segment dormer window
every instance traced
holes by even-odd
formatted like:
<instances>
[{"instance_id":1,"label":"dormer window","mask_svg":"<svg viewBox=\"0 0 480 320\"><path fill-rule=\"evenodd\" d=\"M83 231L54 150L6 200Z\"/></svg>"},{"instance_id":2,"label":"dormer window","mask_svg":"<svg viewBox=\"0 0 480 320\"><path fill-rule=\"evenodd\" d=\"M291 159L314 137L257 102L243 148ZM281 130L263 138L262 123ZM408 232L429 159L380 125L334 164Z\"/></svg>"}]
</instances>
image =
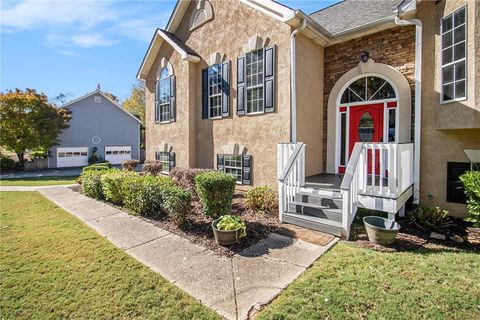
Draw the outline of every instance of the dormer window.
<instances>
[{"instance_id":1,"label":"dormer window","mask_svg":"<svg viewBox=\"0 0 480 320\"><path fill-rule=\"evenodd\" d=\"M170 74L168 67L163 67L160 71L156 81L155 90L155 123L167 123L171 122L175 120L175 76Z\"/></svg>"}]
</instances>

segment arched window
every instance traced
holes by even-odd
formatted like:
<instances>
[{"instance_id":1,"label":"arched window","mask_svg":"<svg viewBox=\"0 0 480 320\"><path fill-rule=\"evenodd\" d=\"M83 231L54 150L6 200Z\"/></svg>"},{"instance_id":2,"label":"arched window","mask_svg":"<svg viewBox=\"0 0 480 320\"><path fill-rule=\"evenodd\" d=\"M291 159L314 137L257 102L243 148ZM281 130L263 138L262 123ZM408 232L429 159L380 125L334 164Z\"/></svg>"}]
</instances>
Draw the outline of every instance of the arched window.
<instances>
[{"instance_id":1,"label":"arched window","mask_svg":"<svg viewBox=\"0 0 480 320\"><path fill-rule=\"evenodd\" d=\"M359 79L350 84L344 92L341 98L341 103L349 103L381 100L397 98L396 97L395 91L392 86L389 82L379 77L371 76L367 76Z\"/></svg>"},{"instance_id":2,"label":"arched window","mask_svg":"<svg viewBox=\"0 0 480 320\"><path fill-rule=\"evenodd\" d=\"M169 122L173 119L172 110L172 98L174 99L173 89L174 83L173 76L169 72L168 68L164 67L160 71L156 81L155 106L155 123L164 123Z\"/></svg>"}]
</instances>

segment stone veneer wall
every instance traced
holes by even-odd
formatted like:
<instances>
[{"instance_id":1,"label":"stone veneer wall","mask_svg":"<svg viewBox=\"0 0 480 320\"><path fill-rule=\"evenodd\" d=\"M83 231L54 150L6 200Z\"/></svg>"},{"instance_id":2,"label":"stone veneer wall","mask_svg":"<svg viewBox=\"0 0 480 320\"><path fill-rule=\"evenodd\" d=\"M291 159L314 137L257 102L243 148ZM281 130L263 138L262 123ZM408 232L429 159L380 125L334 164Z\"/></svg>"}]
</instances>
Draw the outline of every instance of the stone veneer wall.
<instances>
[{"instance_id":1,"label":"stone veneer wall","mask_svg":"<svg viewBox=\"0 0 480 320\"><path fill-rule=\"evenodd\" d=\"M324 55L324 95L323 138L323 145L327 145L327 125L328 101L330 92L338 79L345 73L358 65L360 60L360 56L363 51L368 51L374 62L386 64L395 68L405 76L409 83L412 91L412 139L413 137L414 89L415 41L415 26L407 26L405 27L396 27L334 45L325 48ZM325 151L323 154L323 168L326 168L327 155Z\"/></svg>"}]
</instances>

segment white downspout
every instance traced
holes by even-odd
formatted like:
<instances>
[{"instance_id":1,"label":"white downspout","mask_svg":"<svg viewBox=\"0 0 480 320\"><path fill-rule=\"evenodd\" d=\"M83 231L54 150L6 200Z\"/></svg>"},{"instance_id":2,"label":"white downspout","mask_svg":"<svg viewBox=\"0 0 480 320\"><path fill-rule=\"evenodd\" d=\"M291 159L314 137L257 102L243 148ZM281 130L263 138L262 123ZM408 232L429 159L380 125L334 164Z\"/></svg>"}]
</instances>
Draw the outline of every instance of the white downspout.
<instances>
[{"instance_id":1,"label":"white downspout","mask_svg":"<svg viewBox=\"0 0 480 320\"><path fill-rule=\"evenodd\" d=\"M419 19L403 20L397 14L395 17L395 23L402 26L407 25L416 25L415 58L415 108L414 113L415 117L414 138L414 161L413 178L414 182L413 201L414 204L418 204L420 195L420 174L421 130L421 96L422 56L422 23Z\"/></svg>"},{"instance_id":2,"label":"white downspout","mask_svg":"<svg viewBox=\"0 0 480 320\"><path fill-rule=\"evenodd\" d=\"M296 144L297 140L297 126L296 115L297 111L296 104L296 35L306 28L306 19L303 19L301 26L293 31L291 34L291 71L290 69L291 75L291 115L290 119L291 123L290 122L291 136L291 142Z\"/></svg>"}]
</instances>

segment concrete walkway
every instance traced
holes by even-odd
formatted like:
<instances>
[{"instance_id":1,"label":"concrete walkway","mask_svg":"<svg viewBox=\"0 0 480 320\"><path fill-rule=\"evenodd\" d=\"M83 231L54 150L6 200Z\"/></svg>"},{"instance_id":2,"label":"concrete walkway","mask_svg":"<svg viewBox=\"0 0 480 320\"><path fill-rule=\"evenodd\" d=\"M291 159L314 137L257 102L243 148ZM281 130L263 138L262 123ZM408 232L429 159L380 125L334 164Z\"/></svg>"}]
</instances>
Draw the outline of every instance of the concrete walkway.
<instances>
[{"instance_id":1,"label":"concrete walkway","mask_svg":"<svg viewBox=\"0 0 480 320\"><path fill-rule=\"evenodd\" d=\"M270 236L231 258L218 255L179 236L106 204L89 198L63 187L51 187L47 188L38 188L38 191L65 210L76 216L120 248L205 304L227 319L247 319L277 296L282 290L302 273L321 255L337 242L337 238L323 247L275 234Z\"/></svg>"}]
</instances>

